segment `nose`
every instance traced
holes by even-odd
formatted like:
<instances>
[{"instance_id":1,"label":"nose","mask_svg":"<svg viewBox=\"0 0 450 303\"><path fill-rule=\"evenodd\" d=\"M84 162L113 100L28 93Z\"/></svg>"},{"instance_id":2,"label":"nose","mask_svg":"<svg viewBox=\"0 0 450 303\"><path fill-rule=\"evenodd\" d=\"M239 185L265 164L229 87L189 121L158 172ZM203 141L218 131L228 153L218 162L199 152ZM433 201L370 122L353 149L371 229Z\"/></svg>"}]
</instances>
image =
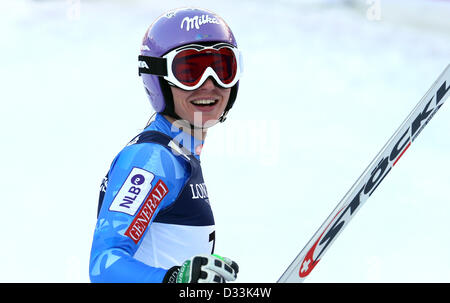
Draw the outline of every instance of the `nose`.
<instances>
[{"instance_id":1,"label":"nose","mask_svg":"<svg viewBox=\"0 0 450 303\"><path fill-rule=\"evenodd\" d=\"M207 90L211 90L215 88L215 84L212 78L210 77L208 77L205 82L201 85L199 89Z\"/></svg>"}]
</instances>

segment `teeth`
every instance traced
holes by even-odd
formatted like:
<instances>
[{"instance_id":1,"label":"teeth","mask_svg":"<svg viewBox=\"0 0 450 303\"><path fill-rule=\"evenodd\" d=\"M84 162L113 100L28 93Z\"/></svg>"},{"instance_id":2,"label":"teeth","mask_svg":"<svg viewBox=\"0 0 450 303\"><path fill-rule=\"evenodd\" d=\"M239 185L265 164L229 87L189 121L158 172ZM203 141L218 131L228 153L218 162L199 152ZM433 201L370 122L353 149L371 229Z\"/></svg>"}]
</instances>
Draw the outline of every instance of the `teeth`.
<instances>
[{"instance_id":1,"label":"teeth","mask_svg":"<svg viewBox=\"0 0 450 303\"><path fill-rule=\"evenodd\" d=\"M196 100L192 101L193 104L200 105L208 105L213 104L217 101L215 100L210 99L207 99L203 100Z\"/></svg>"}]
</instances>

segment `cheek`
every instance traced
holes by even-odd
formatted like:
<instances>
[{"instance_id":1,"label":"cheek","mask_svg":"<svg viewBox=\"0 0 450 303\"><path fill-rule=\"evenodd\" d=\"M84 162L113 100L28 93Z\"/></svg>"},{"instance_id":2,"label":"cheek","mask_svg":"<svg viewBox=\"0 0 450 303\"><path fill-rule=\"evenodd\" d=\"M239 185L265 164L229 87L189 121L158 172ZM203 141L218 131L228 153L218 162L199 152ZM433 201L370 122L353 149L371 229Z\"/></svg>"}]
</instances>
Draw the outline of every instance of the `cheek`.
<instances>
[{"instance_id":1,"label":"cheek","mask_svg":"<svg viewBox=\"0 0 450 303\"><path fill-rule=\"evenodd\" d=\"M179 107L183 104L184 104L189 94L190 93L186 92L185 91L175 87L169 87L171 88L174 104L175 108Z\"/></svg>"}]
</instances>

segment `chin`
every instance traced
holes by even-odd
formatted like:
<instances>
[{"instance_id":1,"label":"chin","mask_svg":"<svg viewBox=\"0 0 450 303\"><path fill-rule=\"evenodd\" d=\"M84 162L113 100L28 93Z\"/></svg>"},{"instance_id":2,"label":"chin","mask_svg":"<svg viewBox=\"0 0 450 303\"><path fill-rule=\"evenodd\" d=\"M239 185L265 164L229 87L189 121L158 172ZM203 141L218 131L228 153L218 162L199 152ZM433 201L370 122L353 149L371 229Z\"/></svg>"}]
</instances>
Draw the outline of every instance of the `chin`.
<instances>
[{"instance_id":1,"label":"chin","mask_svg":"<svg viewBox=\"0 0 450 303\"><path fill-rule=\"evenodd\" d=\"M218 123L218 118L205 118L207 119L202 119L201 123L199 120L191 121L191 124L195 126L195 127L202 128L206 129L211 127Z\"/></svg>"},{"instance_id":2,"label":"chin","mask_svg":"<svg viewBox=\"0 0 450 303\"><path fill-rule=\"evenodd\" d=\"M207 128L217 124L218 121L221 115L222 114L214 113L195 112L192 116L190 120L189 118L191 124L197 127Z\"/></svg>"}]
</instances>

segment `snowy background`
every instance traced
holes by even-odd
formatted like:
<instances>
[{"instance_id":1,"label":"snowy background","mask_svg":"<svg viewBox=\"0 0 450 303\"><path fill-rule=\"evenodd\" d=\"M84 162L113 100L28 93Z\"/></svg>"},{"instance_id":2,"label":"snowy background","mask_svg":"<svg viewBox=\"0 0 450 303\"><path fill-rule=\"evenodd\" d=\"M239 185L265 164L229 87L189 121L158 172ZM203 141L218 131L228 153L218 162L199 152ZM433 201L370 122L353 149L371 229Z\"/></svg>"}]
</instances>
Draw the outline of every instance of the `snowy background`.
<instances>
[{"instance_id":1,"label":"snowy background","mask_svg":"<svg viewBox=\"0 0 450 303\"><path fill-rule=\"evenodd\" d=\"M1 210L0 282L88 282L88 263L96 215L99 184L116 153L144 127L152 112L137 74L137 56L143 34L154 19L169 9L189 5L211 9L221 15L232 28L244 55L245 71L237 101L226 122L210 130L202 156L203 169L216 218L216 252L234 259L240 264L239 282L275 282L450 61L450 2L442 0L267 1L253 0L205 1L152 0L102 1L74 0L62 1L1 0L0 5L0 56ZM450 193L450 106L444 105L435 117L325 255L306 282L450 282Z\"/></svg>"}]
</instances>

